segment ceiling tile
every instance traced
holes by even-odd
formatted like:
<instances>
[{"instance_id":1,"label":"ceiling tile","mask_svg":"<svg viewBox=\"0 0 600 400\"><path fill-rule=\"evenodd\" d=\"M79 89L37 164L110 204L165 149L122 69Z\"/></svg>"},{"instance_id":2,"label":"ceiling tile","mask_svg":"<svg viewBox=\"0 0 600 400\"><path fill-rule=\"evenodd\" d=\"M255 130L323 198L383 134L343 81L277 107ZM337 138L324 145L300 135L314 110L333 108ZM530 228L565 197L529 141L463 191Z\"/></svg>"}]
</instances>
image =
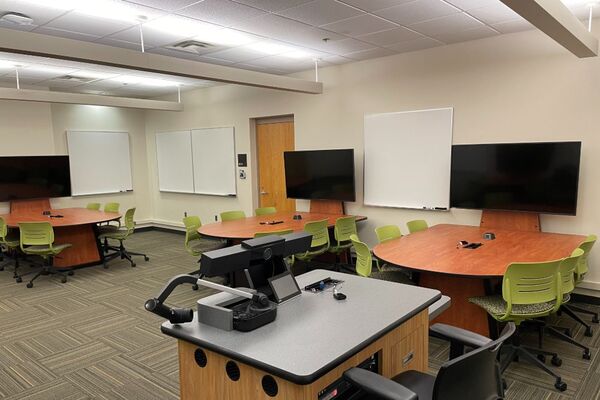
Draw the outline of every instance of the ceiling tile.
<instances>
[{"instance_id":1,"label":"ceiling tile","mask_svg":"<svg viewBox=\"0 0 600 400\"><path fill-rule=\"evenodd\" d=\"M220 65L230 66L230 65L234 64L233 62L228 60L215 58L211 57L207 55L208 56L200 56L198 57L198 61L203 62Z\"/></svg>"},{"instance_id":2,"label":"ceiling tile","mask_svg":"<svg viewBox=\"0 0 600 400\"><path fill-rule=\"evenodd\" d=\"M286 73L286 71L281 70L274 68L269 68L269 67L254 65L241 63L239 64L235 64L235 67L238 68L250 70L254 71L281 75Z\"/></svg>"},{"instance_id":3,"label":"ceiling tile","mask_svg":"<svg viewBox=\"0 0 600 400\"><path fill-rule=\"evenodd\" d=\"M323 58L323 61L330 64L342 64L350 62L351 60L347 58L342 56L334 55L335 56L330 56Z\"/></svg>"},{"instance_id":4,"label":"ceiling tile","mask_svg":"<svg viewBox=\"0 0 600 400\"><path fill-rule=\"evenodd\" d=\"M527 21L523 19L519 20L514 20L492 25L493 28L504 34L524 31L534 29L533 25L532 25Z\"/></svg>"},{"instance_id":5,"label":"ceiling tile","mask_svg":"<svg viewBox=\"0 0 600 400\"><path fill-rule=\"evenodd\" d=\"M371 12L391 7L410 2L415 0L338 0L341 2L358 8L367 12Z\"/></svg>"},{"instance_id":6,"label":"ceiling tile","mask_svg":"<svg viewBox=\"0 0 600 400\"><path fill-rule=\"evenodd\" d=\"M195 3L203 0L125 0L126 2L138 4L154 8L171 12L185 7Z\"/></svg>"},{"instance_id":7,"label":"ceiling tile","mask_svg":"<svg viewBox=\"0 0 600 400\"><path fill-rule=\"evenodd\" d=\"M236 63L245 62L259 58L263 58L266 54L243 47L237 47L210 53L206 56L213 58L217 58L222 59Z\"/></svg>"},{"instance_id":8,"label":"ceiling tile","mask_svg":"<svg viewBox=\"0 0 600 400\"><path fill-rule=\"evenodd\" d=\"M46 7L42 5L20 0L0 0L0 14L10 11L17 12L27 15L33 19L33 25L42 25L59 16L66 12L63 10L51 7Z\"/></svg>"},{"instance_id":9,"label":"ceiling tile","mask_svg":"<svg viewBox=\"0 0 600 400\"><path fill-rule=\"evenodd\" d=\"M387 47L394 51L401 53L414 51L441 46L443 43L432 39L426 38L420 38L422 39L410 40L412 41L403 42Z\"/></svg>"},{"instance_id":10,"label":"ceiling tile","mask_svg":"<svg viewBox=\"0 0 600 400\"><path fill-rule=\"evenodd\" d=\"M34 32L42 34L55 36L72 39L86 41L93 41L99 38L101 36L82 34L84 33L72 32L64 30L51 28L43 26L35 29Z\"/></svg>"},{"instance_id":11,"label":"ceiling tile","mask_svg":"<svg viewBox=\"0 0 600 400\"><path fill-rule=\"evenodd\" d=\"M339 55L343 55L348 53L371 49L375 47L371 44L360 41L353 39L349 38L347 39L337 40L333 40L326 43L323 46L320 50L333 54Z\"/></svg>"},{"instance_id":12,"label":"ceiling tile","mask_svg":"<svg viewBox=\"0 0 600 400\"><path fill-rule=\"evenodd\" d=\"M387 46L392 45L396 43L423 38L423 35L402 27L397 28L393 29L375 33L359 37L360 40L364 41L380 46Z\"/></svg>"},{"instance_id":13,"label":"ceiling tile","mask_svg":"<svg viewBox=\"0 0 600 400\"><path fill-rule=\"evenodd\" d=\"M125 48L127 49L141 51L141 44L127 41L116 40L109 37L107 38L103 38L96 40L96 43L102 44L115 47ZM146 46L145 50L149 50L151 48L148 46Z\"/></svg>"},{"instance_id":14,"label":"ceiling tile","mask_svg":"<svg viewBox=\"0 0 600 400\"><path fill-rule=\"evenodd\" d=\"M277 14L279 14L298 21L315 26L318 26L345 19L362 14L363 12L333 0L315 0L315 1L282 11Z\"/></svg>"},{"instance_id":15,"label":"ceiling tile","mask_svg":"<svg viewBox=\"0 0 600 400\"><path fill-rule=\"evenodd\" d=\"M46 25L47 27L97 36L104 36L109 35L121 30L126 29L134 25L135 24L129 22L97 18L78 12L72 12L57 18Z\"/></svg>"},{"instance_id":16,"label":"ceiling tile","mask_svg":"<svg viewBox=\"0 0 600 400\"><path fill-rule=\"evenodd\" d=\"M214 23L225 26L230 26L235 25L241 20L252 18L266 13L261 10L228 0L205 0L177 11L177 14L197 19Z\"/></svg>"},{"instance_id":17,"label":"ceiling tile","mask_svg":"<svg viewBox=\"0 0 600 400\"><path fill-rule=\"evenodd\" d=\"M483 26L482 23L463 13L460 13L434 19L411 25L410 28L415 30L425 35L430 36L442 35L469 29L474 29Z\"/></svg>"},{"instance_id":18,"label":"ceiling tile","mask_svg":"<svg viewBox=\"0 0 600 400\"><path fill-rule=\"evenodd\" d=\"M498 0L445 0L449 3L463 10L467 11L471 9L497 5L502 3Z\"/></svg>"},{"instance_id":19,"label":"ceiling tile","mask_svg":"<svg viewBox=\"0 0 600 400\"><path fill-rule=\"evenodd\" d=\"M266 11L273 12L295 7L302 4L310 2L314 0L234 0L235 2L240 3L264 10Z\"/></svg>"},{"instance_id":20,"label":"ceiling tile","mask_svg":"<svg viewBox=\"0 0 600 400\"><path fill-rule=\"evenodd\" d=\"M437 39L443 42L448 43L466 42L467 41L480 39L489 37L499 35L499 33L492 29L486 26L480 26L482 27L441 35L433 36Z\"/></svg>"},{"instance_id":21,"label":"ceiling tile","mask_svg":"<svg viewBox=\"0 0 600 400\"><path fill-rule=\"evenodd\" d=\"M489 25L513 20L518 20L523 18L507 6L500 2L493 6L472 9L467 12L476 18Z\"/></svg>"},{"instance_id":22,"label":"ceiling tile","mask_svg":"<svg viewBox=\"0 0 600 400\"><path fill-rule=\"evenodd\" d=\"M143 36L145 45L155 47L170 44L191 37L185 32L180 33L172 31L169 32L162 30L155 29L150 26L143 26ZM130 42L139 43L140 39L140 34L138 25L116 33L108 37L111 39L121 40ZM202 23L199 20L198 23Z\"/></svg>"},{"instance_id":23,"label":"ceiling tile","mask_svg":"<svg viewBox=\"0 0 600 400\"><path fill-rule=\"evenodd\" d=\"M151 53L159 54L171 57L186 59L196 61L198 61L201 55L201 54L190 53L186 52L169 49L162 47L156 47L147 51ZM215 51L214 47L213 49L206 51L207 53L211 51Z\"/></svg>"},{"instance_id":24,"label":"ceiling tile","mask_svg":"<svg viewBox=\"0 0 600 400\"><path fill-rule=\"evenodd\" d=\"M417 0L415 1L399 5L394 7L376 11L375 14L398 23L405 25L410 25L415 23L432 19L453 14L460 12L455 8L441 0Z\"/></svg>"},{"instance_id":25,"label":"ceiling tile","mask_svg":"<svg viewBox=\"0 0 600 400\"><path fill-rule=\"evenodd\" d=\"M345 54L345 57L349 58L353 60L363 60L389 56L394 54L394 52L390 50L382 48L373 48L375 49L366 50Z\"/></svg>"},{"instance_id":26,"label":"ceiling tile","mask_svg":"<svg viewBox=\"0 0 600 400\"><path fill-rule=\"evenodd\" d=\"M321 28L349 36L358 36L393 28L398 26L392 23L375 16L367 14L364 14L321 26Z\"/></svg>"}]
</instances>

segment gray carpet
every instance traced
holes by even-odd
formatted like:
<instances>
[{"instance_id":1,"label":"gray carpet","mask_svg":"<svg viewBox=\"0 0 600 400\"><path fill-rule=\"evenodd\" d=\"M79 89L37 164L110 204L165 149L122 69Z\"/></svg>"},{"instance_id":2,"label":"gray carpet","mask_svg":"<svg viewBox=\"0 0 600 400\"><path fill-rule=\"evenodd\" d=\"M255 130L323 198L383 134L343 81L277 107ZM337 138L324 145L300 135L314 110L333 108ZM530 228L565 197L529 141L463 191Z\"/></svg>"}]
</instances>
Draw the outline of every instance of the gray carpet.
<instances>
[{"instance_id":1,"label":"gray carpet","mask_svg":"<svg viewBox=\"0 0 600 400\"><path fill-rule=\"evenodd\" d=\"M126 245L133 251L146 252L152 259L148 262L138 259L136 268L131 268L127 262L113 261L108 270L97 267L80 270L65 284L61 284L58 277L41 277L30 290L12 280L12 271L0 272L0 399L78 400L89 399L166 400L179 398L176 341L159 333L162 319L144 311L144 300L155 295L168 279L177 274L186 273L196 268L195 259L183 250L183 235L152 231L137 233ZM561 394L552 389L553 380L526 364L515 364L509 370L507 377L509 388L507 399L600 399L600 362L597 354L600 343L599 326L593 338L585 338L581 329L575 331L577 337L592 346L592 361L581 360L580 351L549 338L546 343L559 351L564 361L560 370L569 386L568 392ZM178 288L169 301L182 307L191 307L199 297L211 293L208 289L195 292L188 288ZM448 356L448 345L432 339L430 349L430 365L434 372Z\"/></svg>"}]
</instances>

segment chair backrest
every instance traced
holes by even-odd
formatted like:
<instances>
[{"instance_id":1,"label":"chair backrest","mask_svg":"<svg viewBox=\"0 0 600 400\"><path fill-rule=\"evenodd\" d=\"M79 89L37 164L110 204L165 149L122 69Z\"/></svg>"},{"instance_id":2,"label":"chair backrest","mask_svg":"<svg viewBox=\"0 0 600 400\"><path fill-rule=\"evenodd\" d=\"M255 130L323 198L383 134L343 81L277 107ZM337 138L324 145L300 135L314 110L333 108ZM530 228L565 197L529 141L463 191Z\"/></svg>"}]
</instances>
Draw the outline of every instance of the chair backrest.
<instances>
[{"instance_id":1,"label":"chair backrest","mask_svg":"<svg viewBox=\"0 0 600 400\"><path fill-rule=\"evenodd\" d=\"M379 243L382 243L396 238L403 237L399 227L396 225L386 225L379 227L375 228L375 232L377 236Z\"/></svg>"},{"instance_id":2,"label":"chair backrest","mask_svg":"<svg viewBox=\"0 0 600 400\"><path fill-rule=\"evenodd\" d=\"M189 242L200 239L200 235L198 230L202 225L199 216L186 216L182 220L186 230L185 241L186 248Z\"/></svg>"},{"instance_id":3,"label":"chair backrest","mask_svg":"<svg viewBox=\"0 0 600 400\"><path fill-rule=\"evenodd\" d=\"M262 208L257 208L255 211L256 216L260 216L264 215L275 214L277 211L276 207L260 207Z\"/></svg>"},{"instance_id":4,"label":"chair backrest","mask_svg":"<svg viewBox=\"0 0 600 400\"><path fill-rule=\"evenodd\" d=\"M88 210L92 210L96 211L100 210L101 204L99 203L88 203L86 206L86 207Z\"/></svg>"},{"instance_id":5,"label":"chair backrest","mask_svg":"<svg viewBox=\"0 0 600 400\"><path fill-rule=\"evenodd\" d=\"M124 219L125 225L129 233L133 233L133 232L135 228L134 216L136 209L137 208L133 207L135 208L131 208L126 211Z\"/></svg>"},{"instance_id":6,"label":"chair backrest","mask_svg":"<svg viewBox=\"0 0 600 400\"><path fill-rule=\"evenodd\" d=\"M356 264L356 271L358 275L365 277L370 277L372 270L372 257L371 252L367 244L360 241L357 235L351 235L350 239L352 242L357 257Z\"/></svg>"},{"instance_id":7,"label":"chair backrest","mask_svg":"<svg viewBox=\"0 0 600 400\"><path fill-rule=\"evenodd\" d=\"M355 216L349 216L337 218L335 223L334 230L334 237L338 245L344 242L350 242L350 235L357 235L356 218Z\"/></svg>"},{"instance_id":8,"label":"chair backrest","mask_svg":"<svg viewBox=\"0 0 600 400\"><path fill-rule=\"evenodd\" d=\"M279 235L277 236L286 235L294 232L293 231L292 229L284 229L282 230L267 232L257 232L254 234L254 238L262 237L272 235Z\"/></svg>"},{"instance_id":9,"label":"chair backrest","mask_svg":"<svg viewBox=\"0 0 600 400\"><path fill-rule=\"evenodd\" d=\"M0 216L0 243L5 241L8 234L8 227L3 217Z\"/></svg>"},{"instance_id":10,"label":"chair backrest","mask_svg":"<svg viewBox=\"0 0 600 400\"><path fill-rule=\"evenodd\" d=\"M221 221L226 222L226 221L230 221L242 219L246 217L244 211L238 210L234 210L236 211L230 211L222 212L220 213Z\"/></svg>"},{"instance_id":11,"label":"chair backrest","mask_svg":"<svg viewBox=\"0 0 600 400\"><path fill-rule=\"evenodd\" d=\"M413 233L421 231L428 229L428 225L426 221L424 220L415 220L407 222L407 226L410 233Z\"/></svg>"},{"instance_id":12,"label":"chair backrest","mask_svg":"<svg viewBox=\"0 0 600 400\"><path fill-rule=\"evenodd\" d=\"M20 233L20 244L22 249L28 246L52 245L54 241L54 232L52 226L49 222L23 222L18 224Z\"/></svg>"},{"instance_id":13,"label":"chair backrest","mask_svg":"<svg viewBox=\"0 0 600 400\"><path fill-rule=\"evenodd\" d=\"M584 252L582 249L578 248L573 251L571 255L563 260L560 265L561 289L563 294L570 294L574 290L575 286L575 271L579 262L580 258L583 256Z\"/></svg>"},{"instance_id":14,"label":"chair backrest","mask_svg":"<svg viewBox=\"0 0 600 400\"><path fill-rule=\"evenodd\" d=\"M498 339L463 355L447 362L442 365L436 377L433 390L433 400L458 400L471 399L494 400L504 398L504 393L500 368L497 357L502 344L513 335L516 329L515 323L509 322Z\"/></svg>"},{"instance_id":15,"label":"chair backrest","mask_svg":"<svg viewBox=\"0 0 600 400\"><path fill-rule=\"evenodd\" d=\"M120 208L120 204L115 202L108 202L110 203L106 203L104 207L104 212L109 212L118 213Z\"/></svg>"},{"instance_id":16,"label":"chair backrest","mask_svg":"<svg viewBox=\"0 0 600 400\"><path fill-rule=\"evenodd\" d=\"M330 243L329 238L328 223L328 219L321 220L308 222L304 225L304 231L310 233L312 236L311 249L325 247L329 248Z\"/></svg>"},{"instance_id":17,"label":"chair backrest","mask_svg":"<svg viewBox=\"0 0 600 400\"><path fill-rule=\"evenodd\" d=\"M511 263L508 267L503 279L502 295L507 304L507 308L506 315L510 315L514 304L526 305L529 304L538 304L547 302L556 301L556 309L559 307L562 300L561 283L559 272L559 268L563 259L559 259L551 261L520 263Z\"/></svg>"},{"instance_id":18,"label":"chair backrest","mask_svg":"<svg viewBox=\"0 0 600 400\"><path fill-rule=\"evenodd\" d=\"M587 260L590 252L595 243L597 239L597 235L590 235L578 246L584 251L584 255L580 259L578 265L576 269L576 279L578 283L583 279L589 268Z\"/></svg>"}]
</instances>

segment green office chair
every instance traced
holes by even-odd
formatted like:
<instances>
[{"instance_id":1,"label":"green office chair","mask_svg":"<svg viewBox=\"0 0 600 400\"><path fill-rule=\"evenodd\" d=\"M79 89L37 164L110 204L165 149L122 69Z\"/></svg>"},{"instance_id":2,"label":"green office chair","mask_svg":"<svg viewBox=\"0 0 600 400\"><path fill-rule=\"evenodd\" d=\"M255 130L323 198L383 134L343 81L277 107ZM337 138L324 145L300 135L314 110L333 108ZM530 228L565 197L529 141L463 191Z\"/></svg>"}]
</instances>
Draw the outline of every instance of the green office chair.
<instances>
[{"instance_id":1,"label":"green office chair","mask_svg":"<svg viewBox=\"0 0 600 400\"><path fill-rule=\"evenodd\" d=\"M575 286L579 285L583 280L589 269L587 260L590 252L597 239L597 235L589 235L579 246L584 252L578 263L575 272ZM566 314L585 327L585 335L589 337L593 336L593 328L581 318L577 313L587 314L592 316L592 323L599 323L599 318L598 313L587 309L569 304L570 305L565 305L560 309Z\"/></svg>"},{"instance_id":2,"label":"green office chair","mask_svg":"<svg viewBox=\"0 0 600 400\"><path fill-rule=\"evenodd\" d=\"M99 203L88 203L86 207L86 209L95 211L99 211L101 206L101 204Z\"/></svg>"},{"instance_id":3,"label":"green office chair","mask_svg":"<svg viewBox=\"0 0 600 400\"><path fill-rule=\"evenodd\" d=\"M262 208L257 208L255 211L256 216L260 216L273 214L277 213L277 211L276 207L260 207Z\"/></svg>"},{"instance_id":4,"label":"green office chair","mask_svg":"<svg viewBox=\"0 0 600 400\"><path fill-rule=\"evenodd\" d=\"M402 237L402 234L399 227L396 225L384 225L386 226L376 227L375 232L379 243L383 243L393 239L396 239Z\"/></svg>"},{"instance_id":5,"label":"green office chair","mask_svg":"<svg viewBox=\"0 0 600 400\"><path fill-rule=\"evenodd\" d=\"M185 227L186 231L184 245L187 252L198 259L197 261L199 264L203 252L214 250L222 247L222 242L217 242L203 238L198 231L202 225L199 216L187 216L183 218L183 223ZM188 273L191 275L200 275L200 269ZM196 284L191 287L195 290L199 289Z\"/></svg>"},{"instance_id":6,"label":"green office chair","mask_svg":"<svg viewBox=\"0 0 600 400\"><path fill-rule=\"evenodd\" d=\"M120 208L120 203L112 202L110 202L105 204L104 209L103 211L106 212L118 213Z\"/></svg>"},{"instance_id":7,"label":"green office chair","mask_svg":"<svg viewBox=\"0 0 600 400\"><path fill-rule=\"evenodd\" d=\"M424 220L415 220L407 222L407 226L410 233L413 233L421 231L428 229L428 225L426 221Z\"/></svg>"},{"instance_id":8,"label":"green office chair","mask_svg":"<svg viewBox=\"0 0 600 400\"><path fill-rule=\"evenodd\" d=\"M367 277L411 285L415 285L404 272L399 269L397 271L391 270L385 270L380 267L379 260L373 257L370 249L366 243L360 241L357 235L354 234L349 237L352 243L356 254L356 273L360 276ZM377 270L373 271L373 261L375 261L376 269Z\"/></svg>"},{"instance_id":9,"label":"green office chair","mask_svg":"<svg viewBox=\"0 0 600 400\"><path fill-rule=\"evenodd\" d=\"M103 261L104 268L108 268L107 262L115 258L119 257L122 259L127 259L133 268L137 264L132 260L132 256L143 256L145 261L149 261L149 257L145 254L128 251L124 246L123 242L127 239L134 233L135 229L134 215L137 208L131 208L126 211L124 219L125 226L115 230L102 233L98 236L100 240L104 239L106 244L110 240L119 240L119 247L106 245L103 252L107 253L112 250L113 252L104 256Z\"/></svg>"},{"instance_id":10,"label":"green office chair","mask_svg":"<svg viewBox=\"0 0 600 400\"><path fill-rule=\"evenodd\" d=\"M113 221L98 224L98 233L100 234L117 231L121 226L121 222L120 218L114 221L117 224L112 224ZM120 204L115 202L110 202L105 204L103 211L111 213L119 213ZM108 252L109 247L107 238L105 238L103 247L105 252Z\"/></svg>"},{"instance_id":11,"label":"green office chair","mask_svg":"<svg viewBox=\"0 0 600 400\"><path fill-rule=\"evenodd\" d=\"M63 251L72 245L67 243L58 245L54 245L54 230L49 222L24 222L19 224L20 236L20 246L21 250L25 255L38 256L43 259L43 264L41 268L27 284L27 288L32 288L34 282L39 276L57 274L61 276L61 283L67 283L67 274L72 275L72 270L66 274L62 271L57 270L53 265L53 260ZM29 273L21 276L29 275Z\"/></svg>"},{"instance_id":12,"label":"green office chair","mask_svg":"<svg viewBox=\"0 0 600 400\"><path fill-rule=\"evenodd\" d=\"M308 251L300 254L296 254L295 258L308 262L317 256L326 253L330 246L328 226L329 224L328 219L323 219L323 220L307 222L304 226L304 231L312 235L311 245Z\"/></svg>"},{"instance_id":13,"label":"green office chair","mask_svg":"<svg viewBox=\"0 0 600 400\"><path fill-rule=\"evenodd\" d=\"M20 277L17 273L19 266L19 253L20 241L16 234L10 233L6 222L3 217L0 217L0 264L0 271L3 271L7 267L9 262L4 262L4 256L10 257L14 260L13 278L19 281Z\"/></svg>"},{"instance_id":14,"label":"green office chair","mask_svg":"<svg viewBox=\"0 0 600 400\"><path fill-rule=\"evenodd\" d=\"M221 221L224 222L238 220L246 218L244 211L238 210L234 211L228 211L220 213Z\"/></svg>"},{"instance_id":15,"label":"green office chair","mask_svg":"<svg viewBox=\"0 0 600 400\"><path fill-rule=\"evenodd\" d=\"M328 251L331 253L335 254L336 264L337 266L340 261L340 254L346 251L349 261L351 258L349 252L352 246L350 238L351 235L357 235L356 216L349 216L347 217L341 217L336 220L334 228L334 236L335 244L330 247Z\"/></svg>"},{"instance_id":16,"label":"green office chair","mask_svg":"<svg viewBox=\"0 0 600 400\"><path fill-rule=\"evenodd\" d=\"M276 235L280 236L289 234L293 233L293 229L284 229L282 230L273 231L267 232L257 232L254 234L254 238L265 237L265 236Z\"/></svg>"},{"instance_id":17,"label":"green office chair","mask_svg":"<svg viewBox=\"0 0 600 400\"><path fill-rule=\"evenodd\" d=\"M545 262L513 263L509 265L503 278L502 295L475 297L469 299L470 302L483 308L491 316L499 322L513 322L519 327L522 322L547 316L558 311L561 305L563 297L561 286L561 281L560 269L563 259ZM555 388L561 391L566 390L567 386L558 375L543 362L546 356L552 356L552 365L559 366L563 363L556 353L521 345L520 341L519 328L510 344L506 345L509 351L501 369L503 373L515 358L526 360L555 378Z\"/></svg>"}]
</instances>

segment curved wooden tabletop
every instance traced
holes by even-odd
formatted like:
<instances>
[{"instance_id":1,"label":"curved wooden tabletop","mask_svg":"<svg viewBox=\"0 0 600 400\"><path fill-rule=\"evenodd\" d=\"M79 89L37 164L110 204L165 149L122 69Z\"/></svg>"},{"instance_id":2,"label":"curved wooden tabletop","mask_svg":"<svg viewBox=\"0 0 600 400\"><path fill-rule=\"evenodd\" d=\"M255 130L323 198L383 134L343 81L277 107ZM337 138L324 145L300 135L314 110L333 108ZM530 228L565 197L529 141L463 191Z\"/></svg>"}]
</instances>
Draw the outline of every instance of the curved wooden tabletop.
<instances>
[{"instance_id":1,"label":"curved wooden tabletop","mask_svg":"<svg viewBox=\"0 0 600 400\"><path fill-rule=\"evenodd\" d=\"M9 227L17 227L19 222L50 222L53 227L60 227L82 225L94 224L116 220L120 218L122 214L116 213L110 213L99 211L89 210L85 208L66 208L62 209L56 209L50 210L52 215L62 215L64 218L53 218L44 215L38 211L23 211L2 215Z\"/></svg>"},{"instance_id":2,"label":"curved wooden tabletop","mask_svg":"<svg viewBox=\"0 0 600 400\"><path fill-rule=\"evenodd\" d=\"M291 229L294 231L302 231L306 222L328 219L330 228L334 226L336 219L346 215L340 214L332 214L301 212L277 212L279 213L261 216L253 216L238 220L213 223L204 225L197 231L202 235L210 237L225 239L246 239L253 238L255 233L260 232L267 232ZM259 224L262 222L269 222L272 221L284 221L281 223L273 225ZM303 218L300 220L294 220L292 216L299 213ZM356 216L356 221L362 221L368 219L363 216Z\"/></svg>"},{"instance_id":3,"label":"curved wooden tabletop","mask_svg":"<svg viewBox=\"0 0 600 400\"><path fill-rule=\"evenodd\" d=\"M415 233L377 245L373 250L376 257L388 263L415 270L474 277L498 277L503 276L508 265L513 262L536 262L558 259L568 256L586 237L580 235L502 230L460 225L440 224L423 231ZM457 248L457 243L462 240L484 243L481 247L474 249ZM496 236L496 240L483 240L483 233L493 231Z\"/></svg>"}]
</instances>

